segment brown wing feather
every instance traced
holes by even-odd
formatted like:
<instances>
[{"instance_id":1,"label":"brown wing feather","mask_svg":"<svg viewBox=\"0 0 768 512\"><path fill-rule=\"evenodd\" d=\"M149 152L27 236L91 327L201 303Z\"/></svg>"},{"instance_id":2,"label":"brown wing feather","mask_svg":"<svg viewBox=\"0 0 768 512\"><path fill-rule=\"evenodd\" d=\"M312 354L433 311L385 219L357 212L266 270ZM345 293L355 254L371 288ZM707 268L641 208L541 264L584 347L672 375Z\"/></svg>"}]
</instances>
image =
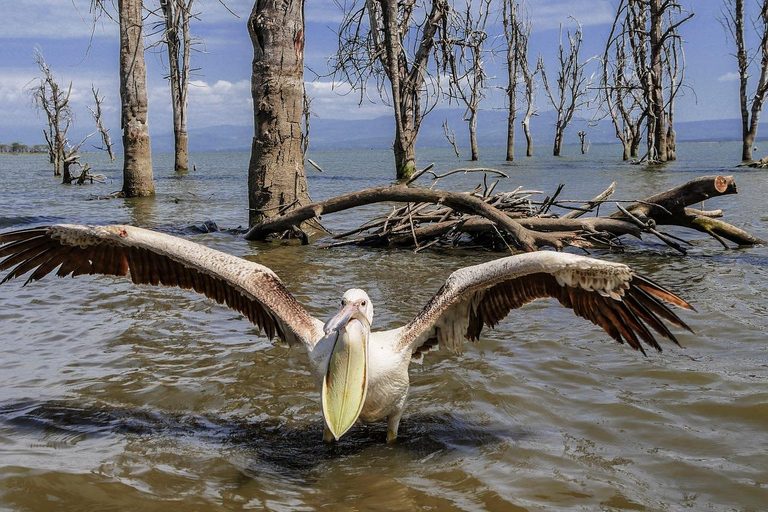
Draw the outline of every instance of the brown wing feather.
<instances>
[{"instance_id":1,"label":"brown wing feather","mask_svg":"<svg viewBox=\"0 0 768 512\"><path fill-rule=\"evenodd\" d=\"M127 226L109 226L102 229L117 233L118 237L98 236L89 231L80 242L62 235L57 229L93 231L95 227L81 226L46 226L0 234L0 271L11 269L0 284L33 271L24 284L36 281L55 270L59 277L95 274L130 276L135 284L175 286L196 291L244 315L270 338L276 336L288 340L298 339L313 344L320 333L314 320L296 301L276 276L264 267L238 259L244 265L254 267L250 285L247 277L241 282L200 266L200 261L186 261L178 255L132 242L130 235L150 232ZM234 257L193 244L196 250L232 261ZM164 237L183 248L192 243L154 232L152 236ZM289 309L294 323L279 316ZM124 243L120 238L122 232L126 238Z\"/></svg>"},{"instance_id":2,"label":"brown wing feather","mask_svg":"<svg viewBox=\"0 0 768 512\"><path fill-rule=\"evenodd\" d=\"M563 306L573 310L575 314L602 328L613 339L645 354L643 344L661 351L653 332L679 345L678 341L663 321L691 330L666 304L672 304L682 308L694 310L687 302L670 291L646 278L635 274L627 266L571 255L559 254L533 255L506 258L456 272L431 300L418 316L399 332L401 346L410 346L414 359L420 359L423 354L451 336L445 332L460 324L448 317L467 314L465 339L472 341L479 339L483 326L494 327L512 311L540 298L554 298ZM447 346L458 352L459 346Z\"/></svg>"}]
</instances>

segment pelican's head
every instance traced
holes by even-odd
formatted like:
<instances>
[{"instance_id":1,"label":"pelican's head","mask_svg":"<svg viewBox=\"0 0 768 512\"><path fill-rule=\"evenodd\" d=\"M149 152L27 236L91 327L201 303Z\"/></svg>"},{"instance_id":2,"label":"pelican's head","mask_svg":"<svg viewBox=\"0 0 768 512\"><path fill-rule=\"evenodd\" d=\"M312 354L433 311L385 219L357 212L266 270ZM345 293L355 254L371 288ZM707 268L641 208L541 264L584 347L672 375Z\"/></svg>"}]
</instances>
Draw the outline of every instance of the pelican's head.
<instances>
[{"instance_id":1,"label":"pelican's head","mask_svg":"<svg viewBox=\"0 0 768 512\"><path fill-rule=\"evenodd\" d=\"M323 413L327 428L335 439L339 439L355 422L361 413L366 398L368 382L368 347L373 310L369 297L363 290L351 289L346 292L341 301L341 310L324 325L325 336L330 336L333 332L337 332L329 359L322 389L322 397Z\"/></svg>"},{"instance_id":2,"label":"pelican's head","mask_svg":"<svg viewBox=\"0 0 768 512\"><path fill-rule=\"evenodd\" d=\"M339 312L327 321L324 327L325 334L328 335L345 327L354 319L359 319L369 330L372 323L373 315L373 307L369 297L366 292L360 289L350 289L345 292L341 300L341 308Z\"/></svg>"}]
</instances>

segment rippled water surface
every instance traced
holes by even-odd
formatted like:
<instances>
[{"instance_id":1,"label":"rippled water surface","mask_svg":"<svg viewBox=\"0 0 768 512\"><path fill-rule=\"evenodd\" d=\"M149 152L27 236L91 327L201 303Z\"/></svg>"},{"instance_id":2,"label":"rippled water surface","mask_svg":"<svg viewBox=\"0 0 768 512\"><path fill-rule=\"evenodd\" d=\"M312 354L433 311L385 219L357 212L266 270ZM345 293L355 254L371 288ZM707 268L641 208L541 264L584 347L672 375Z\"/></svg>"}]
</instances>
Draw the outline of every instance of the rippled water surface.
<instances>
[{"instance_id":1,"label":"rippled water surface","mask_svg":"<svg viewBox=\"0 0 768 512\"><path fill-rule=\"evenodd\" d=\"M411 371L412 390L397 444L385 445L385 425L357 426L335 446L323 445L319 399L307 372L305 355L263 338L244 318L195 294L174 289L140 287L112 277L48 278L23 288L19 280L0 286L0 508L14 510L317 510L675 510L756 511L768 508L768 249L761 247L726 251L702 234L673 230L695 243L685 258L650 240L621 254L595 254L629 264L686 297L699 311L683 315L697 334L679 334L685 350L666 344L664 353L645 357L611 341L603 332L555 304L540 301L517 312L458 357L434 352ZM453 269L503 256L497 253L444 251L438 253L249 243L226 233L196 234L187 227L212 219L226 229L247 223L246 173L248 154L193 154L197 170L184 177L173 176L171 155L155 155L157 197L138 200L86 200L120 189L120 164L106 164L99 155L87 156L93 168L108 175L108 184L65 188L52 177L43 156L0 157L0 230L50 223L127 223L160 229L270 266L314 315L325 317L347 287L367 288L376 307L375 325L391 328L415 315ZM657 171L616 163L616 147L594 147L586 157L537 158L510 166L491 159L481 163L510 173L498 190L523 187L552 192L560 182L567 184L561 198L590 198L616 180L618 199L637 199L705 174L735 174L740 193L708 201L706 208L724 208L728 221L768 240L768 172L731 168L740 151L735 144L682 144L677 162ZM392 156L386 151L313 153L325 173L308 170L315 200L388 182ZM354 227L381 207L324 217L332 231ZM441 172L462 165L446 153L423 151L420 165L434 161ZM465 191L482 179L474 174L442 180L440 186Z\"/></svg>"}]
</instances>

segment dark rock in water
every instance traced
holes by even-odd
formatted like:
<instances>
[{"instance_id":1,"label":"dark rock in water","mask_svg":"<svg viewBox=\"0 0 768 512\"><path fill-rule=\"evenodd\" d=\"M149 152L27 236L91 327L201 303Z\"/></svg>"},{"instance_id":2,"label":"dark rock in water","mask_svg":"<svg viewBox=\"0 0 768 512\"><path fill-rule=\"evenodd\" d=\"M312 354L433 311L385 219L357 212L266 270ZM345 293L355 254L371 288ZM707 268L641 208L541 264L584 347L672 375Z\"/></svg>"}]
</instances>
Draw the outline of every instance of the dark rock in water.
<instances>
[{"instance_id":1,"label":"dark rock in water","mask_svg":"<svg viewBox=\"0 0 768 512\"><path fill-rule=\"evenodd\" d=\"M207 220L200 224L189 226L188 230L192 232L204 233L208 233L221 231L221 229L215 222L211 220Z\"/></svg>"}]
</instances>

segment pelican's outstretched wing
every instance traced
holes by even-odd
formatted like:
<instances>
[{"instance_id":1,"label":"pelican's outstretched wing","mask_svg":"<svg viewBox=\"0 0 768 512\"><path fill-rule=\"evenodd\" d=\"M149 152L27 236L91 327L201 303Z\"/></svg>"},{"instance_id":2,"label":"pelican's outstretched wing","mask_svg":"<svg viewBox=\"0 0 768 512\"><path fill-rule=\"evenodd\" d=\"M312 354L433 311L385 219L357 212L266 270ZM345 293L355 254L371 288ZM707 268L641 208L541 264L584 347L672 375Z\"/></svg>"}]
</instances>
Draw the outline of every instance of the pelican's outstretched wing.
<instances>
[{"instance_id":1,"label":"pelican's outstretched wing","mask_svg":"<svg viewBox=\"0 0 768 512\"><path fill-rule=\"evenodd\" d=\"M13 267L0 284L32 271L25 284L43 277L58 268L56 275L60 276L89 274L130 275L134 283L173 286L194 290L241 313L270 337L277 336L291 344L299 342L312 346L322 337L322 322L312 317L293 297L273 271L266 267L180 238L141 228L123 225L99 226L69 225L61 224L0 233L0 272Z\"/></svg>"},{"instance_id":2,"label":"pelican's outstretched wing","mask_svg":"<svg viewBox=\"0 0 768 512\"><path fill-rule=\"evenodd\" d=\"M632 348L645 352L639 340L656 349L662 351L650 329L680 345L663 321L691 330L665 303L692 310L688 303L673 293L637 274L626 265L569 254L544 251L513 256L458 270L451 274L445 284L414 319L393 334L400 351L410 348L413 359L420 360L424 352L439 346L458 353L465 339L472 341L478 339L484 324L492 328L513 310L539 298L551 297L603 329L619 343L627 342Z\"/></svg>"}]
</instances>

